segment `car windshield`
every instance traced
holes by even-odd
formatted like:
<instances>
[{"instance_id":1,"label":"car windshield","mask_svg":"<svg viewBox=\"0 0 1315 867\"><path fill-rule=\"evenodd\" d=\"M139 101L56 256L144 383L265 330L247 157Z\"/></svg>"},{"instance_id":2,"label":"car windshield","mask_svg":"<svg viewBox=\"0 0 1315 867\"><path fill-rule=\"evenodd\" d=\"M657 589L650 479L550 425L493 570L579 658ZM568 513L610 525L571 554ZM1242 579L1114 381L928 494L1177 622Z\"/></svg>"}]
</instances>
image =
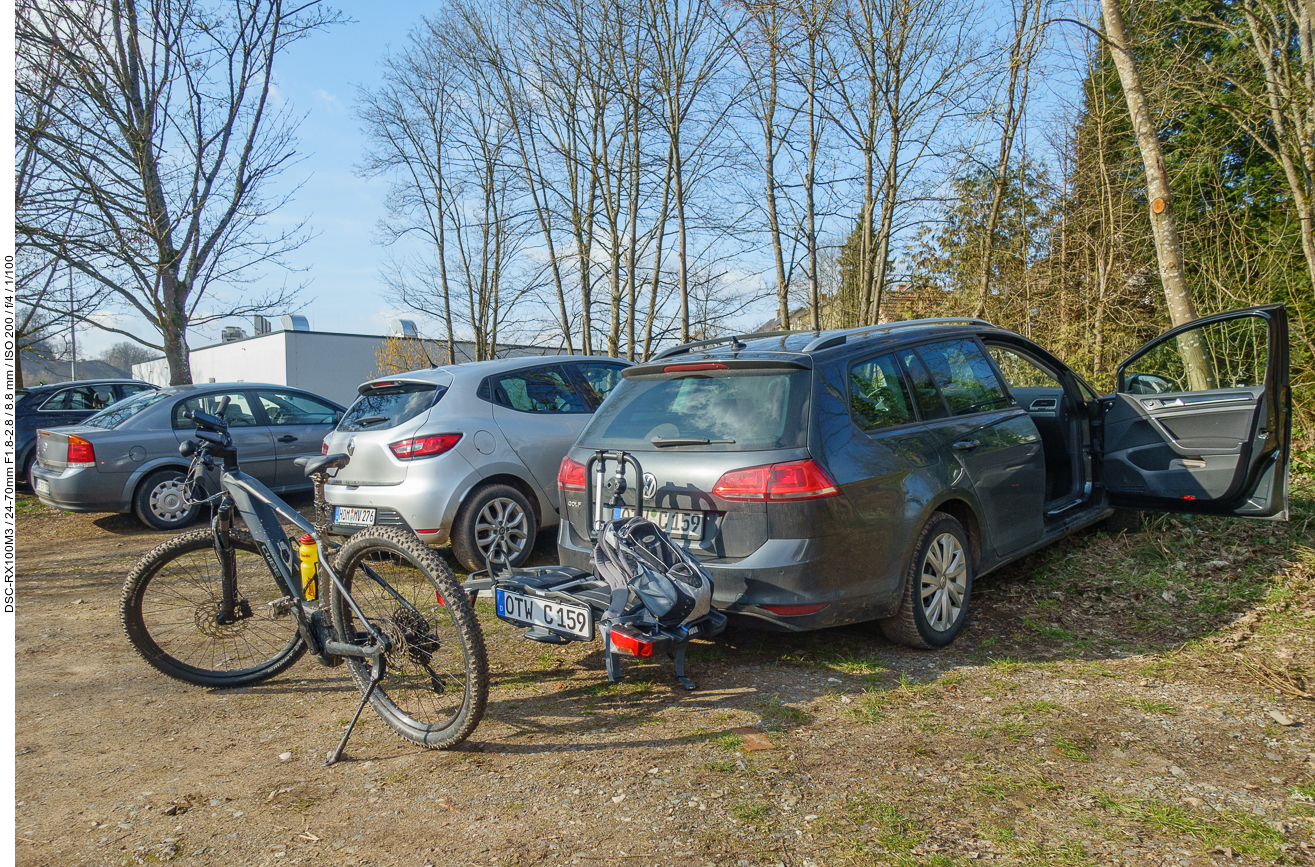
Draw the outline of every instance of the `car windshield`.
<instances>
[{"instance_id":1,"label":"car windshield","mask_svg":"<svg viewBox=\"0 0 1315 867\"><path fill-rule=\"evenodd\" d=\"M691 376L662 380L623 380L582 433L579 444L587 448L621 448L632 450L689 447L734 451L791 448L807 444L807 412L811 374L804 370L789 372L774 370L715 376Z\"/></svg>"},{"instance_id":2,"label":"car windshield","mask_svg":"<svg viewBox=\"0 0 1315 867\"><path fill-rule=\"evenodd\" d=\"M169 396L161 391L151 390L142 392L114 404L85 420L82 424L105 429L113 429L142 411Z\"/></svg>"},{"instance_id":3,"label":"car windshield","mask_svg":"<svg viewBox=\"0 0 1315 867\"><path fill-rule=\"evenodd\" d=\"M447 389L430 384L402 382L374 388L357 399L347 411L337 428L341 432L373 431L390 429L414 418L437 403Z\"/></svg>"}]
</instances>

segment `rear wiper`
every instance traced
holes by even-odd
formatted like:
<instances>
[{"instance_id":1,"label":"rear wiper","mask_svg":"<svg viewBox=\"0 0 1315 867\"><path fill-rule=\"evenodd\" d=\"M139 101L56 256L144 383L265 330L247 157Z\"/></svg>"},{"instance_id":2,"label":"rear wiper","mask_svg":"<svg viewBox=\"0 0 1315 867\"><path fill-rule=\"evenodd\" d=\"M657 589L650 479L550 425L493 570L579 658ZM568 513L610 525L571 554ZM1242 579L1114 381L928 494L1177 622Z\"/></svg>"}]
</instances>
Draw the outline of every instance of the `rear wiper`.
<instances>
[{"instance_id":1,"label":"rear wiper","mask_svg":"<svg viewBox=\"0 0 1315 867\"><path fill-rule=\"evenodd\" d=\"M357 427L374 425L389 420L389 417L379 416L367 416L355 420L354 423Z\"/></svg>"},{"instance_id":2,"label":"rear wiper","mask_svg":"<svg viewBox=\"0 0 1315 867\"><path fill-rule=\"evenodd\" d=\"M735 444L735 439L713 439L693 437L659 437L651 438L650 442L655 446L659 447L692 445L725 444Z\"/></svg>"}]
</instances>

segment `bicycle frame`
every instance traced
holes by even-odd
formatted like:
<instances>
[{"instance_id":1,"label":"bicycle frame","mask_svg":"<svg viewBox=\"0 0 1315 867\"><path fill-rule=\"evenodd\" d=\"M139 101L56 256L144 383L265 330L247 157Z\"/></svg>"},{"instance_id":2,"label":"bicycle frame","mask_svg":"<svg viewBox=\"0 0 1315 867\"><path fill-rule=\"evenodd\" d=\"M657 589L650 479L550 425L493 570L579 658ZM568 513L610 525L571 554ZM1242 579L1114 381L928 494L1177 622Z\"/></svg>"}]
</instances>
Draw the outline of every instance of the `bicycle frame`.
<instances>
[{"instance_id":1,"label":"bicycle frame","mask_svg":"<svg viewBox=\"0 0 1315 867\"><path fill-rule=\"evenodd\" d=\"M259 481L235 469L224 468L221 477L223 493L213 521L216 549L223 572L223 595L219 617L221 623L230 622L236 617L234 593L236 575L232 548L228 541L234 508L241 515L261 554L285 597L293 600L291 610L297 622L299 631L312 653L325 662L336 656L351 656L377 660L391 648L390 642L370 623L330 565L330 552L315 527ZM319 607L307 614L306 600L299 576L294 574L292 546L279 520L280 516L314 539L318 554L319 566L373 640L371 648L336 642L327 636L330 631ZM363 571L381 586L397 596L396 592L366 566Z\"/></svg>"}]
</instances>

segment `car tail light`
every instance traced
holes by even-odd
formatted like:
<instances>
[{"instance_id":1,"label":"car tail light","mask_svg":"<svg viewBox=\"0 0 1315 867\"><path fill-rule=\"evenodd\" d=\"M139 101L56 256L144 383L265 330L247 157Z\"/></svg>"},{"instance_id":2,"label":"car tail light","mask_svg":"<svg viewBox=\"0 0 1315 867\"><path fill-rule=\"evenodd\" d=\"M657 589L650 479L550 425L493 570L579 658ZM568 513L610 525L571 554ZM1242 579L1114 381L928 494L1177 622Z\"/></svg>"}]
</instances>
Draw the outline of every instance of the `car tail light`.
<instances>
[{"instance_id":1,"label":"car tail light","mask_svg":"<svg viewBox=\"0 0 1315 867\"><path fill-rule=\"evenodd\" d=\"M69 468L94 467L96 460L92 444L86 440L75 435L69 435L66 461Z\"/></svg>"},{"instance_id":2,"label":"car tail light","mask_svg":"<svg viewBox=\"0 0 1315 867\"><path fill-rule=\"evenodd\" d=\"M670 639L664 636L647 636L628 626L614 626L610 631L610 640L613 647L619 652L623 652L641 658L648 658L670 649Z\"/></svg>"},{"instance_id":3,"label":"car tail light","mask_svg":"<svg viewBox=\"0 0 1315 867\"><path fill-rule=\"evenodd\" d=\"M717 370L728 370L727 365L720 363L687 363L664 366L663 373L693 372Z\"/></svg>"},{"instance_id":4,"label":"car tail light","mask_svg":"<svg viewBox=\"0 0 1315 867\"><path fill-rule=\"evenodd\" d=\"M410 438L388 446L396 457L403 460L415 458L442 454L453 448L463 436L459 433L449 433L422 437Z\"/></svg>"},{"instance_id":5,"label":"car tail light","mask_svg":"<svg viewBox=\"0 0 1315 867\"><path fill-rule=\"evenodd\" d=\"M323 456L328 454L328 447L327 440L323 440L321 447L321 455Z\"/></svg>"},{"instance_id":6,"label":"car tail light","mask_svg":"<svg viewBox=\"0 0 1315 867\"><path fill-rule=\"evenodd\" d=\"M828 607L828 603L822 603L820 604L796 605L767 605L761 606L766 610L772 613L782 616L802 616L816 613Z\"/></svg>"},{"instance_id":7,"label":"car tail light","mask_svg":"<svg viewBox=\"0 0 1315 867\"><path fill-rule=\"evenodd\" d=\"M559 488L563 490L574 490L583 491L586 487L586 479L585 466L569 457L564 457L559 468L558 481Z\"/></svg>"},{"instance_id":8,"label":"car tail light","mask_svg":"<svg viewBox=\"0 0 1315 867\"><path fill-rule=\"evenodd\" d=\"M824 498L838 495L840 491L828 474L812 459L732 470L722 475L711 492L722 499L759 502L776 501L791 501Z\"/></svg>"}]
</instances>

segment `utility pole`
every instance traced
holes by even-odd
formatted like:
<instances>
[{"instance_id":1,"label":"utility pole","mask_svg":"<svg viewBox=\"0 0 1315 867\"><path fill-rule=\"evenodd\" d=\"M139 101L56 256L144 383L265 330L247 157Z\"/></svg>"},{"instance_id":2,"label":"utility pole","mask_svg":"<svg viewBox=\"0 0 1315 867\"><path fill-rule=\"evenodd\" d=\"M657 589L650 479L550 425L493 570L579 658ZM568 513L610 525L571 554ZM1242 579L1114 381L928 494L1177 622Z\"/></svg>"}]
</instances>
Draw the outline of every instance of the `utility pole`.
<instances>
[{"instance_id":1,"label":"utility pole","mask_svg":"<svg viewBox=\"0 0 1315 867\"><path fill-rule=\"evenodd\" d=\"M69 275L70 330L71 361L70 376L70 381L76 381L76 347L75 324L76 324L74 302L73 271L70 267Z\"/></svg>"}]
</instances>

